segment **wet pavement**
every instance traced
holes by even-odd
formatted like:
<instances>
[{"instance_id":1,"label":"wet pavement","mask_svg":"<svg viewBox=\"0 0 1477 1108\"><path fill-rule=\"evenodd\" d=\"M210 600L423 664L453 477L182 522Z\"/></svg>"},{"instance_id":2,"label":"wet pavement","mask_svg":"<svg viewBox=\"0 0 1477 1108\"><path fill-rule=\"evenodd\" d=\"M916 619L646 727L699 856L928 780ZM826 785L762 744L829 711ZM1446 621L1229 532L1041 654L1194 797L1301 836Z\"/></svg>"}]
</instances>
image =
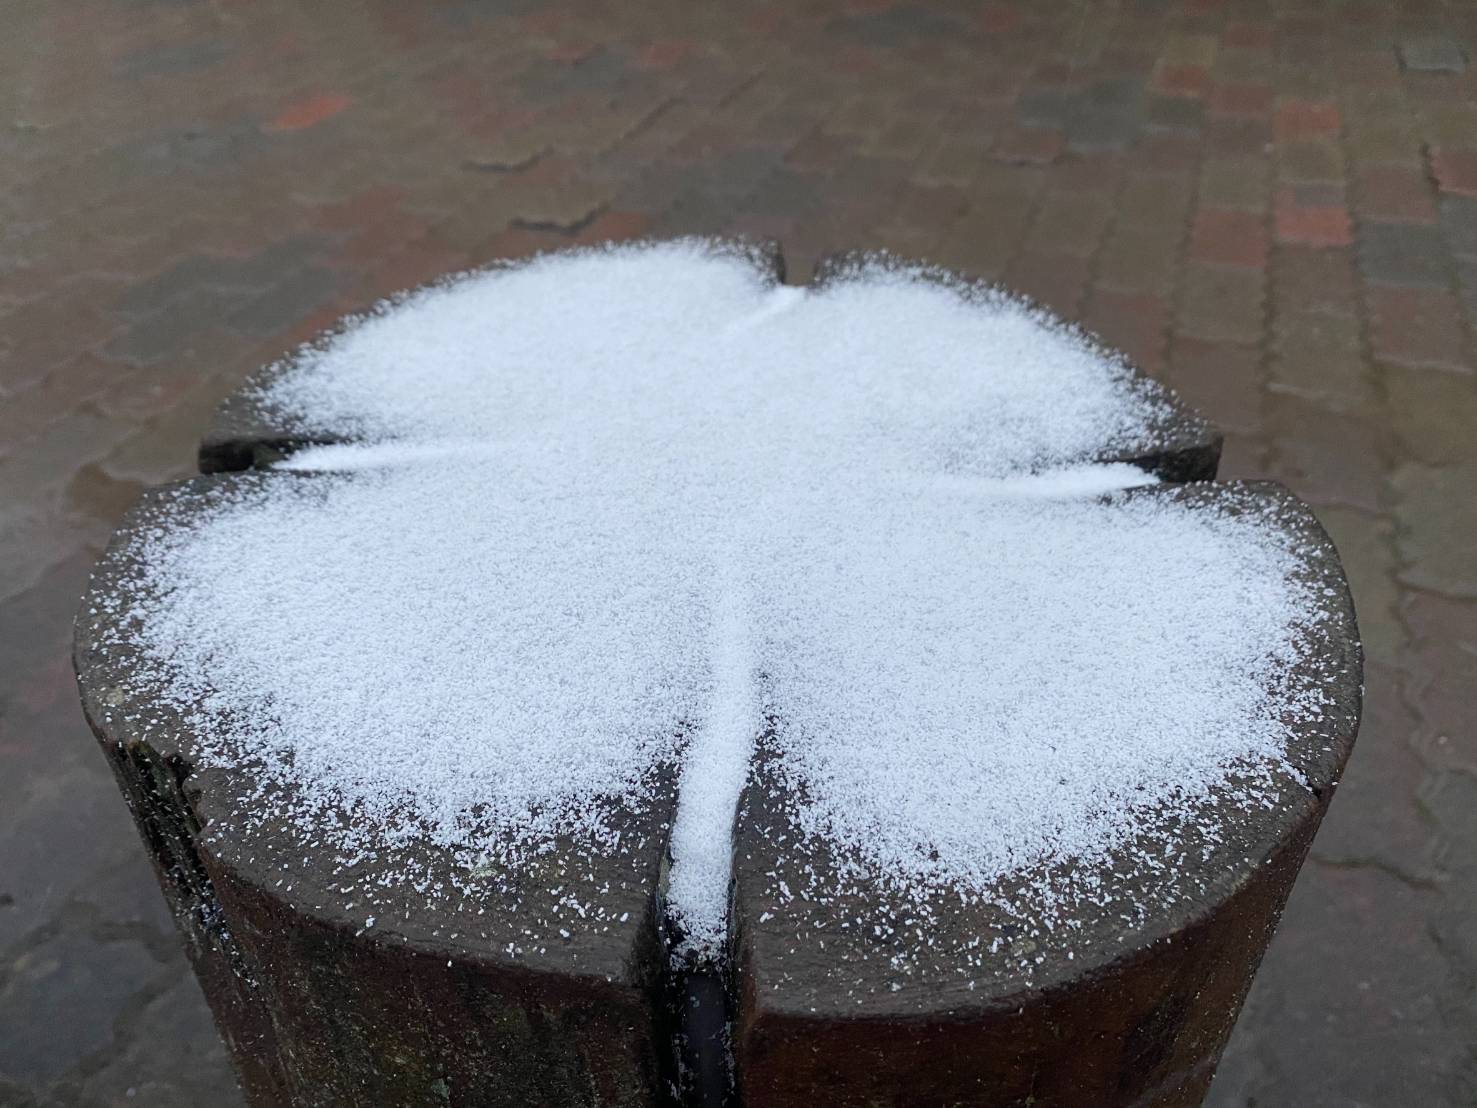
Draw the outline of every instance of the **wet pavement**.
<instances>
[{"instance_id":1,"label":"wet pavement","mask_svg":"<svg viewBox=\"0 0 1477 1108\"><path fill-rule=\"evenodd\" d=\"M1310 501L1342 549L1369 654L1366 721L1350 767L1223 1061L1213 1106L1477 1104L1477 413L1477 12L1437 3L1031 2L550 5L534 0L304 5L246 0L9 3L0 42L0 1086L0 1105L234 1104L234 1084L121 798L80 716L68 659L71 611L113 523L143 486L186 474L211 406L245 374L345 312L447 270L549 247L642 234L738 231L783 238L797 280L831 249L879 245L1008 282L1102 333L1228 430L1225 475L1276 477Z\"/></svg>"}]
</instances>

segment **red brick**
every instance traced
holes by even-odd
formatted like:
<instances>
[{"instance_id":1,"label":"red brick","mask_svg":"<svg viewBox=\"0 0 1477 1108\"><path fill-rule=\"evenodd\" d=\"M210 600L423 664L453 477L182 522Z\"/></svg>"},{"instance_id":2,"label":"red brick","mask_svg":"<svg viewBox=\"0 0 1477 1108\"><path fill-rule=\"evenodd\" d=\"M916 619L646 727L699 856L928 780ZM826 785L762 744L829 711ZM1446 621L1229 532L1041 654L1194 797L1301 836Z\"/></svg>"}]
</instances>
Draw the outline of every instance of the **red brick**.
<instances>
[{"instance_id":1,"label":"red brick","mask_svg":"<svg viewBox=\"0 0 1477 1108\"><path fill-rule=\"evenodd\" d=\"M1442 149L1434 152L1432 158L1433 170L1440 187L1443 191L1477 196L1477 149L1460 149L1454 150Z\"/></svg>"},{"instance_id":2,"label":"red brick","mask_svg":"<svg viewBox=\"0 0 1477 1108\"><path fill-rule=\"evenodd\" d=\"M322 93L291 105L263 127L268 133L300 131L316 125L336 116L348 108L353 101L348 96L338 93Z\"/></svg>"},{"instance_id":3,"label":"red brick","mask_svg":"<svg viewBox=\"0 0 1477 1108\"><path fill-rule=\"evenodd\" d=\"M1254 212L1220 208L1201 208L1196 214L1190 246L1190 255L1193 260L1212 263L1260 268L1266 266L1268 249L1265 225L1262 216Z\"/></svg>"},{"instance_id":4,"label":"red brick","mask_svg":"<svg viewBox=\"0 0 1477 1108\"><path fill-rule=\"evenodd\" d=\"M1371 343L1376 357L1399 364L1465 369L1470 365L1464 349L1461 311L1449 291L1441 289L1371 286L1366 291L1372 323Z\"/></svg>"},{"instance_id":5,"label":"red brick","mask_svg":"<svg viewBox=\"0 0 1477 1108\"><path fill-rule=\"evenodd\" d=\"M1353 242L1352 228L1348 210L1344 204L1307 204L1299 201L1296 190L1286 187L1278 193L1275 205L1275 231L1278 242L1317 246L1346 246Z\"/></svg>"},{"instance_id":6,"label":"red brick","mask_svg":"<svg viewBox=\"0 0 1477 1108\"><path fill-rule=\"evenodd\" d=\"M1330 102L1298 99L1284 99L1277 104L1274 119L1274 135L1279 143L1336 135L1340 127L1340 115L1336 106Z\"/></svg>"}]
</instances>

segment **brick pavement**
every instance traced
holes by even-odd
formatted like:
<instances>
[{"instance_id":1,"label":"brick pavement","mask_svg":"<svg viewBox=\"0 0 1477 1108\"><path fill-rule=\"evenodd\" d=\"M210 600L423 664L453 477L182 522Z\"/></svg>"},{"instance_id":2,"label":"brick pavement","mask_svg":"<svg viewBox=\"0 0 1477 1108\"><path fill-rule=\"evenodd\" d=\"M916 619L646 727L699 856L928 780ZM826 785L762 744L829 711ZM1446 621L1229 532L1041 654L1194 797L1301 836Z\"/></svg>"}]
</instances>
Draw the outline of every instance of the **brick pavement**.
<instances>
[{"instance_id":1,"label":"brick pavement","mask_svg":"<svg viewBox=\"0 0 1477 1108\"><path fill-rule=\"evenodd\" d=\"M0 1104L231 1104L233 1083L117 792L80 719L66 657L72 606L114 520L142 486L184 474L210 406L246 372L345 311L449 269L572 242L695 231L739 231L784 238L798 279L831 248L880 245L1010 282L1120 345L1228 429L1227 474L1278 477L1311 501L1343 550L1369 652L1367 721L1342 790L1305 870L1216 1081L1214 1105L1463 1105L1477 1094L1477 456L1477 11L1448 3L1123 0L1100 4L906 2L550 5L538 0L434 3L16 2L0 41L0 937Z\"/></svg>"}]
</instances>

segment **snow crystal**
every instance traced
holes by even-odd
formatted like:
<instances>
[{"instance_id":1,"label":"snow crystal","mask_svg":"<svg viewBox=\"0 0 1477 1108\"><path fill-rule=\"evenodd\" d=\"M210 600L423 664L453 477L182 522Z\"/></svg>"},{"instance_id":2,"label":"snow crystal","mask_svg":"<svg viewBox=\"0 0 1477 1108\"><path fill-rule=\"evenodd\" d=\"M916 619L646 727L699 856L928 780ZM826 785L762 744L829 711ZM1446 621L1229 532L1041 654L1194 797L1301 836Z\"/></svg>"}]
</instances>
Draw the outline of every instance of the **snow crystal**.
<instances>
[{"instance_id":1,"label":"snow crystal","mask_svg":"<svg viewBox=\"0 0 1477 1108\"><path fill-rule=\"evenodd\" d=\"M1295 651L1292 627L1306 607L1274 523L1116 491L1152 480L1131 466L1093 464L1132 449L1167 412L1163 396L1077 334L1006 298L948 287L921 273L862 266L815 290L777 286L740 254L685 242L554 256L459 279L385 307L284 369L263 398L307 432L328 430L361 442L301 452L275 473L221 495L193 528L144 538L148 601L141 633L152 680L189 711L212 759L247 759L300 784L307 814L348 804L390 844L421 836L456 849L471 867L491 854L512 862L562 833L602 842L601 800L639 806L679 775L668 909L691 950L712 951L723 943L734 812L759 735L770 727L806 833L828 836L903 882L981 884L1040 860L1091 856L1141 830L1154 804L1212 789L1236 763L1279 757L1283 740L1273 677Z\"/></svg>"}]
</instances>

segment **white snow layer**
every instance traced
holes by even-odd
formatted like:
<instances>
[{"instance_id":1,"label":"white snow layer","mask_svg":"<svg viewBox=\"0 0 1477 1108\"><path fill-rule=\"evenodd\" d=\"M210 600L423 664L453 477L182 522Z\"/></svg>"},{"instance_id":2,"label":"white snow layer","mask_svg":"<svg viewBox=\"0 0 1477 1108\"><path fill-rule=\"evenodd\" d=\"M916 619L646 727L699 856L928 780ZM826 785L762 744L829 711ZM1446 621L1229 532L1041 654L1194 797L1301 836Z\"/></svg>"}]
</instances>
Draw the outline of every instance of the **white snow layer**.
<instances>
[{"instance_id":1,"label":"white snow layer","mask_svg":"<svg viewBox=\"0 0 1477 1108\"><path fill-rule=\"evenodd\" d=\"M757 737L772 725L783 774L801 791L800 824L909 887L984 886L1023 865L1099 856L1147 828L1152 811L1225 785L1231 767L1277 761L1285 740L1278 676L1296 657L1295 626L1310 610L1274 521L1112 493L1152 479L1134 468L1090 463L1137 440L1164 411L1161 397L1080 336L1013 302L946 287L922 274L863 267L819 291L776 286L741 257L685 242L561 255L471 276L387 306L288 368L267 397L308 427L351 433L369 444L304 451L279 475L227 497L193 529L149 537L143 638L154 682L190 710L213 759L253 761L302 784L311 806L350 805L391 843L426 835L470 860L540 850L556 832L601 842L601 801L641 805L662 771L680 773L668 909L695 951L723 943L734 814Z\"/></svg>"}]
</instances>

